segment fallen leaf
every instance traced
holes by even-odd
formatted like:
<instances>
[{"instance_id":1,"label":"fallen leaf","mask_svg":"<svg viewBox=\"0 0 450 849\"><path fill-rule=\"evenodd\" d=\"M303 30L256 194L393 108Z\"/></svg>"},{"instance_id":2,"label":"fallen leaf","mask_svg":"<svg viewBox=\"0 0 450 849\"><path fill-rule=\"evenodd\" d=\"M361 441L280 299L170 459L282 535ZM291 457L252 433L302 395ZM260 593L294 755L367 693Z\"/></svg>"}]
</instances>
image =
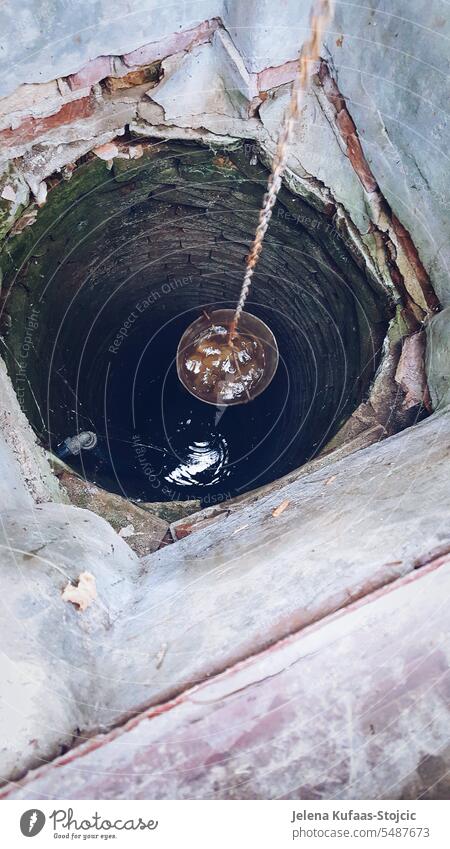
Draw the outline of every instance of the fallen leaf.
<instances>
[{"instance_id":1,"label":"fallen leaf","mask_svg":"<svg viewBox=\"0 0 450 849\"><path fill-rule=\"evenodd\" d=\"M280 503L272 512L272 516L276 518L280 516L286 509L289 506L290 502L288 499L286 499Z\"/></svg>"},{"instance_id":2,"label":"fallen leaf","mask_svg":"<svg viewBox=\"0 0 450 849\"><path fill-rule=\"evenodd\" d=\"M330 478L325 481L325 485L328 485L334 481L337 477L336 473L334 476L333 474Z\"/></svg>"},{"instance_id":3,"label":"fallen leaf","mask_svg":"<svg viewBox=\"0 0 450 849\"><path fill-rule=\"evenodd\" d=\"M79 576L78 581L78 585L75 587L72 583L68 583L62 594L62 599L77 605L80 611L86 610L97 597L96 582L95 578L90 572L82 572Z\"/></svg>"}]
</instances>

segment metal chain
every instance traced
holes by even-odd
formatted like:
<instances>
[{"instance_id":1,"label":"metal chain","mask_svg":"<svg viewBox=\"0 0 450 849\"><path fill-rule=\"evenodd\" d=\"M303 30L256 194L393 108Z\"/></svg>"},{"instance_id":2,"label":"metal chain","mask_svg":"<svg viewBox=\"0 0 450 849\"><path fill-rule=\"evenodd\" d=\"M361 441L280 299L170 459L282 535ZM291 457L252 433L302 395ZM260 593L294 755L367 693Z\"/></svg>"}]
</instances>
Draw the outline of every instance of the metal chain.
<instances>
[{"instance_id":1,"label":"metal chain","mask_svg":"<svg viewBox=\"0 0 450 849\"><path fill-rule=\"evenodd\" d=\"M236 335L237 326L248 295L254 271L258 261L277 197L282 183L282 178L286 165L289 147L293 134L296 121L301 111L311 72L312 63L319 59L323 33L332 18L333 10L333 0L316 0L311 13L310 34L301 51L298 68L298 73L293 83L290 101L285 113L281 130L279 136L267 188L259 215L259 219L255 234L246 263L246 270L239 299L233 320L230 327L230 340Z\"/></svg>"}]
</instances>

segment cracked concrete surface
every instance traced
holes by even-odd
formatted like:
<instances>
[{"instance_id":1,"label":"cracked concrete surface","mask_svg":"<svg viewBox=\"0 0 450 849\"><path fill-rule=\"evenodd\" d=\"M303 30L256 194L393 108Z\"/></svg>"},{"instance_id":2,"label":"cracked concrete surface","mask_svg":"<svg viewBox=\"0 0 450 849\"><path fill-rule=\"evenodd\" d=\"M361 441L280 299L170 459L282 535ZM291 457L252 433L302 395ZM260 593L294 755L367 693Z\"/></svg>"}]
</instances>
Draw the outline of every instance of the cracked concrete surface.
<instances>
[{"instance_id":1,"label":"cracked concrete surface","mask_svg":"<svg viewBox=\"0 0 450 849\"><path fill-rule=\"evenodd\" d=\"M137 799L375 799L448 798L448 707L449 627L446 602L450 589L450 565L447 556L442 564L432 564L322 621L320 627L309 627L154 710L150 709L121 728L90 741L4 790L4 798Z\"/></svg>"}]
</instances>

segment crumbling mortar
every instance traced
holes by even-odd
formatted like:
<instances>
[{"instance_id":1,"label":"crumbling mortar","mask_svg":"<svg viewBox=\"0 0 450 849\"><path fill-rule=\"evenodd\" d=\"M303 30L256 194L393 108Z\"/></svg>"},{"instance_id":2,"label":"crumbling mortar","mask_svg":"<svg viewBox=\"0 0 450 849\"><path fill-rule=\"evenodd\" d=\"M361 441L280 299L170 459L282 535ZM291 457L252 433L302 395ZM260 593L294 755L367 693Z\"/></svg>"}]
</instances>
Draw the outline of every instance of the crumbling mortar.
<instances>
[{"instance_id":1,"label":"crumbling mortar","mask_svg":"<svg viewBox=\"0 0 450 849\"><path fill-rule=\"evenodd\" d=\"M373 223L373 233L377 230L381 235L381 243L384 247L384 261L396 288L405 300L405 306L411 314L411 324L420 324L439 309L440 305L410 234L395 215L383 194L371 170L364 153L356 127L348 109L344 98L330 72L329 64L321 59L317 78L324 94L334 113L334 124L345 146L349 160L362 185L367 197L368 206L372 213ZM423 305L417 303L399 266L400 259L406 262L423 297ZM322 108L325 117L329 121L328 110Z\"/></svg>"}]
</instances>

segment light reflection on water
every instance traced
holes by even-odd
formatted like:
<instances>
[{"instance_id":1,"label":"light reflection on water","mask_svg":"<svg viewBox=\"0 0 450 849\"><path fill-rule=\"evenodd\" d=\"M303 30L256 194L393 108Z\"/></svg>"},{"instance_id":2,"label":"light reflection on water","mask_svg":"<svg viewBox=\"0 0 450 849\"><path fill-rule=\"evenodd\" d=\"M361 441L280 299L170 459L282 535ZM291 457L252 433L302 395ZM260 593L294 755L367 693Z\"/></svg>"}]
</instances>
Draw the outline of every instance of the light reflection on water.
<instances>
[{"instance_id":1,"label":"light reflection on water","mask_svg":"<svg viewBox=\"0 0 450 849\"><path fill-rule=\"evenodd\" d=\"M163 476L166 481L175 485L185 487L194 485L198 487L207 487L223 481L229 474L228 464L229 454L227 439L220 433L211 430L207 433L202 433L202 440L196 440L188 439L183 446L183 440L177 440L178 445L172 444L173 454L167 460L167 465L176 463L175 467ZM186 427L180 430L187 431Z\"/></svg>"}]
</instances>

